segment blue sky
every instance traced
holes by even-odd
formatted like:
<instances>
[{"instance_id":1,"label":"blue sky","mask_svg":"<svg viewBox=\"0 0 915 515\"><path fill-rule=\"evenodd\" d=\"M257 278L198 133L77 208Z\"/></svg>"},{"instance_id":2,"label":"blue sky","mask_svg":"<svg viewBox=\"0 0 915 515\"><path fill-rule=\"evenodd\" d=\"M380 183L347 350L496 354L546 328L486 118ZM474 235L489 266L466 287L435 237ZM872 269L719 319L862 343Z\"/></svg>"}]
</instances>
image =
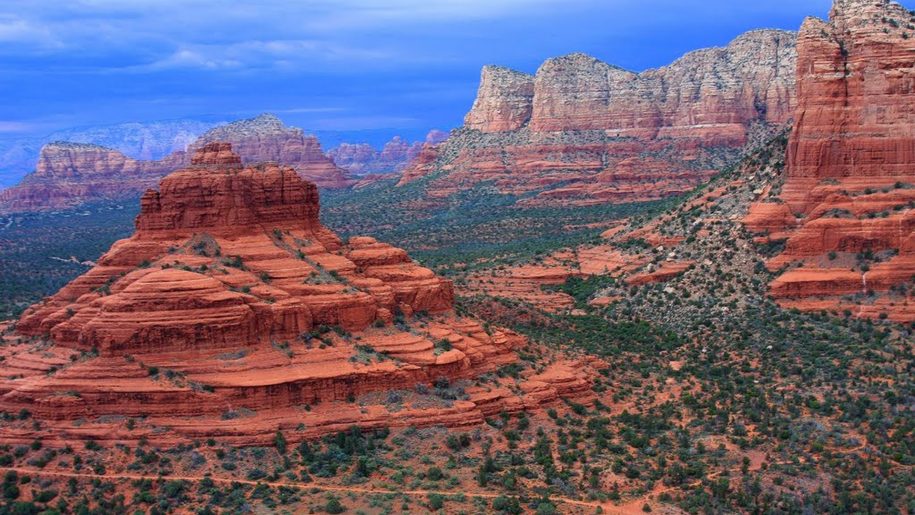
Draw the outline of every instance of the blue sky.
<instances>
[{"instance_id":1,"label":"blue sky","mask_svg":"<svg viewBox=\"0 0 915 515\"><path fill-rule=\"evenodd\" d=\"M36 135L74 126L184 118L234 119L270 110L294 125L317 130L401 129L405 131L457 127L473 100L482 64L501 64L531 73L547 58L579 50L628 69L639 70L665 65L691 49L723 45L747 29L770 27L796 30L806 15L826 16L831 0L765 0L757 2L726 0L382 0L263 0L259 2L199 0L4 0L0 6L0 137Z\"/></svg>"}]
</instances>

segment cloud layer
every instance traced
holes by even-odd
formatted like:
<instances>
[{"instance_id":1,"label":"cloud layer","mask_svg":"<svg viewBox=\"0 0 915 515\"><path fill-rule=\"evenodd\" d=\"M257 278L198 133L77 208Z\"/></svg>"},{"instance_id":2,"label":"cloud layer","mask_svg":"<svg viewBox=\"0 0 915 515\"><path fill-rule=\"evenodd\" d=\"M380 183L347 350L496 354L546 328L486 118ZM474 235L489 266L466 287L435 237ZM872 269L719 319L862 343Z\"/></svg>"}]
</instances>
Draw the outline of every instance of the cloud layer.
<instances>
[{"instance_id":1,"label":"cloud layer","mask_svg":"<svg viewBox=\"0 0 915 515\"><path fill-rule=\"evenodd\" d=\"M763 2L644 0L365 0L264 1L90 0L60 1L6 0L0 6L0 114L5 132L54 125L60 126L245 113L269 110L285 112L293 123L315 129L369 129L381 126L444 127L457 125L473 99L480 66L494 62L532 72L546 57L582 50L624 67L640 69L666 64L687 50L725 43L745 30L760 27L797 28L805 15L825 15L830 0L770 0Z\"/></svg>"}]
</instances>

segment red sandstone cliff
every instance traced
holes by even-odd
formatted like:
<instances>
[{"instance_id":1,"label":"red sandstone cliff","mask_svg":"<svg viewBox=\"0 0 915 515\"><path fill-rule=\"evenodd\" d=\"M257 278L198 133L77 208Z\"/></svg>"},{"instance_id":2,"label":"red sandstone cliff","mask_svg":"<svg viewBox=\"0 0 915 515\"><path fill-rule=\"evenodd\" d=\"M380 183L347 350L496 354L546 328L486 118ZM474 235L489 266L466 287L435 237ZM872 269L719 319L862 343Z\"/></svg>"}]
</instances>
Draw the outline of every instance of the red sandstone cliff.
<instances>
[{"instance_id":1,"label":"red sandstone cliff","mask_svg":"<svg viewBox=\"0 0 915 515\"><path fill-rule=\"evenodd\" d=\"M828 22L812 18L805 21L798 39L798 103L795 126L788 145L787 178L778 196L759 200L746 223L750 229L772 240L785 240L785 251L768 263L772 271L790 267L771 284L771 292L783 305L807 309L847 310L867 316L885 315L898 320L915 320L915 310L904 294L915 285L915 94L915 17L900 5L883 0L836 0Z\"/></svg>"},{"instance_id":2,"label":"red sandstone cliff","mask_svg":"<svg viewBox=\"0 0 915 515\"><path fill-rule=\"evenodd\" d=\"M794 109L795 34L765 29L744 34L725 47L695 51L664 68L634 74L580 53L547 60L533 76L500 67L484 67L478 93L464 126L439 148L422 156L403 172L402 185L435 172L441 172L429 183L430 197L442 197L481 181L493 181L502 192L513 194L537 192L530 204L589 204L657 199L692 189L730 161L748 141L754 124L780 125L788 121Z\"/></svg>"},{"instance_id":3,"label":"red sandstone cliff","mask_svg":"<svg viewBox=\"0 0 915 515\"><path fill-rule=\"evenodd\" d=\"M874 176L881 177L894 176L911 177L915 154L915 107L913 87L913 52L915 48L915 16L899 5L882 0L836 0L828 23L811 17L804 22L799 38L799 56L797 69L799 102L796 127L790 142L788 163L790 176L796 178L833 178Z\"/></svg>"},{"instance_id":4,"label":"red sandstone cliff","mask_svg":"<svg viewBox=\"0 0 915 515\"><path fill-rule=\"evenodd\" d=\"M655 135L660 131L674 133L697 129L719 131L728 136L740 137L743 125L752 120L762 119L776 123L786 122L792 114L794 91L793 75L796 56L794 34L780 31L760 30L744 34L725 47L700 50L688 54L667 67L635 73L607 64L587 55L578 53L547 60L533 76L498 67L484 67L477 99L465 120L466 127L487 132L514 131L529 123L534 132L577 130L607 130L623 133Z\"/></svg>"},{"instance_id":5,"label":"red sandstone cliff","mask_svg":"<svg viewBox=\"0 0 915 515\"><path fill-rule=\"evenodd\" d=\"M510 131L519 129L529 121L532 113L532 104L534 97L534 77L508 68L497 66L485 66L482 71L478 93L471 110L465 118L465 126L469 128L489 132Z\"/></svg>"},{"instance_id":6,"label":"red sandstone cliff","mask_svg":"<svg viewBox=\"0 0 915 515\"><path fill-rule=\"evenodd\" d=\"M164 177L158 189L144 194L134 236L115 243L94 268L24 314L17 324L16 335L0 348L0 409L11 412L27 408L42 424L7 424L0 431L0 443L40 437L49 442L85 437L171 442L210 435L243 444L265 443L278 428L296 432L289 437L299 439L359 424L368 427L416 424L473 425L502 410L517 411L568 396L583 396L588 384L573 367L558 365L524 379L522 396L496 384L443 408L400 406L392 411L377 401L358 406L346 401L375 392L407 390L443 377L453 381L474 377L516 359L512 349L525 341L508 331L486 331L479 322L454 315L452 284L413 262L404 251L364 236L344 242L320 224L317 186L301 179L294 169L273 164L245 165L226 143L211 143L197 150L190 166ZM122 423L73 425L75 419L99 420L103 416L144 417L142 425L128 430ZM218 422L225 413L245 409L253 415L230 426Z\"/></svg>"}]
</instances>

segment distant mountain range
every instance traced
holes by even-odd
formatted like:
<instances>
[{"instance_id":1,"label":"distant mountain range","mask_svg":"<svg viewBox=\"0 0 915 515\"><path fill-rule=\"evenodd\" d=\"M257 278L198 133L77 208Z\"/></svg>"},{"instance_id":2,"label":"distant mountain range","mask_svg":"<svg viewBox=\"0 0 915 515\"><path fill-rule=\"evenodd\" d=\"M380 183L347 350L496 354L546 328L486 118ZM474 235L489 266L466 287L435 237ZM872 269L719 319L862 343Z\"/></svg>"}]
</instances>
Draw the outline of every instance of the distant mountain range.
<instances>
[{"instance_id":1,"label":"distant mountain range","mask_svg":"<svg viewBox=\"0 0 915 515\"><path fill-rule=\"evenodd\" d=\"M18 184L23 177L35 170L43 146L53 142L64 142L90 144L117 151L132 159L146 161L158 161L175 152L184 150L210 129L229 123L226 119L217 119L210 121L191 119L144 122L133 122L109 125L87 126L56 131L41 137L0 137L0 189L8 188ZM428 136L427 129L374 129L343 131L302 129L304 133L317 137L324 149L336 149L343 146L343 153L352 153L352 146L358 146L360 153L348 159L355 170L367 169L375 173L382 171L395 171L390 162L391 152L381 155L387 145L394 143L394 149L403 141L408 145L421 146ZM403 164L396 162L396 168L402 168ZM350 169L346 164L342 164L343 169Z\"/></svg>"},{"instance_id":2,"label":"distant mountain range","mask_svg":"<svg viewBox=\"0 0 915 515\"><path fill-rule=\"evenodd\" d=\"M92 144L119 151L129 157L140 160L158 160L176 151L183 150L199 136L208 130L222 122L206 122L197 120L181 119L183 120L159 121L144 123L137 122L109 125L81 127L57 131L42 137L0 140L0 188L13 186L28 173L34 171L42 146L55 141L63 141L77 143Z\"/></svg>"},{"instance_id":3,"label":"distant mountain range","mask_svg":"<svg viewBox=\"0 0 915 515\"><path fill-rule=\"evenodd\" d=\"M63 208L100 200L120 200L138 197L148 188L154 188L161 177L188 163L189 152L211 142L231 142L245 163L276 162L293 166L301 177L323 188L346 188L355 185L360 177L369 174L383 174L401 171L417 155L424 145L442 141L448 135L440 131L430 131L421 142L409 142L396 135L379 150L367 143L344 143L326 155L318 138L299 128L288 126L275 115L265 113L256 117L210 127L201 133L208 125L202 122L159 122L146 125L137 123L53 134L60 138L42 145L36 156L31 156L32 148L23 142L10 151L11 160L21 163L8 178L19 181L0 191L0 212L24 212ZM22 168L28 160L30 169L22 177ZM341 162L335 165L334 157Z\"/></svg>"}]
</instances>

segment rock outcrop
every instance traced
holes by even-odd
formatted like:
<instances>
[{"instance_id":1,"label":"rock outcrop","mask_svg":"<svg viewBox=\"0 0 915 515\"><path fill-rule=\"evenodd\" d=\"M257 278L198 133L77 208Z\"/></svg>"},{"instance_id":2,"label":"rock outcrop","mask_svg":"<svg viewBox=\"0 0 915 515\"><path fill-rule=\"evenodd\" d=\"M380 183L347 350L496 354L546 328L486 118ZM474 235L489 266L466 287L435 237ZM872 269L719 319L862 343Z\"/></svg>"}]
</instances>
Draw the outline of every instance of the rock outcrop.
<instances>
[{"instance_id":1,"label":"rock outcrop","mask_svg":"<svg viewBox=\"0 0 915 515\"><path fill-rule=\"evenodd\" d=\"M237 122L215 128L200 137L185 151L177 151L160 160L149 161L133 159L116 150L95 145L60 142L51 143L42 148L35 171L24 178L18 185L0 192L0 213L57 209L100 200L131 200L136 198L170 172L189 164L194 151L213 141L224 141L233 144L244 163L267 162L281 162L293 167L303 178L325 188L343 188L351 186L355 181L322 152L319 141L313 136L305 135L300 129L287 127L275 116L265 114L252 119Z\"/></svg>"},{"instance_id":2,"label":"rock outcrop","mask_svg":"<svg viewBox=\"0 0 915 515\"><path fill-rule=\"evenodd\" d=\"M687 319L702 320L701 326L712 332L740 317L757 317L760 306L768 306L766 279L770 276L761 265L760 250L767 252L767 245L757 246L743 222L754 199L780 180L783 175L788 129L752 150L738 165L718 175L706 187L693 191L687 199L654 216L615 220L601 234L601 239L533 258L530 262L469 273L468 278L457 282L461 298L475 298L479 295L523 301L544 311L580 314L593 310L606 315L648 320L678 331L689 325Z\"/></svg>"},{"instance_id":3,"label":"rock outcrop","mask_svg":"<svg viewBox=\"0 0 915 515\"><path fill-rule=\"evenodd\" d=\"M744 34L726 47L694 51L667 67L635 74L580 53L547 60L533 76L499 67L484 67L476 100L465 119L465 125L431 156L423 156L404 172L401 185L432 174L430 197L443 197L482 181L492 181L505 194L536 194L526 204L590 204L658 199L690 190L737 157L752 137L754 125L780 126L790 120L795 104L795 33L765 29Z\"/></svg>"},{"instance_id":4,"label":"rock outcrop","mask_svg":"<svg viewBox=\"0 0 915 515\"><path fill-rule=\"evenodd\" d=\"M530 125L537 132L576 130L607 130L622 135L632 134L647 137L684 137L721 138L722 143L745 140L745 124L757 120L783 124L792 114L794 91L793 68L796 58L794 33L763 30L746 33L725 47L700 50L689 53L669 66L637 74L602 62L584 54L574 54L548 60L537 71Z\"/></svg>"},{"instance_id":5,"label":"rock outcrop","mask_svg":"<svg viewBox=\"0 0 915 515\"><path fill-rule=\"evenodd\" d=\"M782 307L906 323L915 321L915 62L915 15L895 3L878 0L836 0L829 22L808 18L798 38L798 85L796 123L790 132L776 138L679 207L648 222L605 232L609 245L588 245L549 256L536 265L524 265L469 277L464 294L482 293L525 300L551 311L575 308L574 300L560 291L542 291L541 284L560 284L573 276L610 275L629 287L655 282L666 283L660 291L671 296L707 284L705 277L730 277L738 283L751 276L753 286L738 294L723 282L706 294L721 306L759 304L754 291L768 275L758 264L761 258L776 278L759 292L775 299ZM612 303L625 298L626 290L616 284L591 301ZM658 313L665 322L677 324L677 314ZM729 316L734 306L719 310L722 316ZM602 263L604 271L593 271L597 263Z\"/></svg>"},{"instance_id":6,"label":"rock outcrop","mask_svg":"<svg viewBox=\"0 0 915 515\"><path fill-rule=\"evenodd\" d=\"M915 308L907 306L906 295L915 285L915 130L915 14L888 0L835 0L828 22L813 18L805 20L798 39L798 103L795 126L788 147L787 178L780 192L763 195L746 220L748 228L767 240L784 241L784 251L767 263L772 271L785 271L771 284L771 292L783 305L802 309L844 311L865 316L885 316L902 321L915 320Z\"/></svg>"},{"instance_id":7,"label":"rock outcrop","mask_svg":"<svg viewBox=\"0 0 915 515\"><path fill-rule=\"evenodd\" d=\"M357 424L369 427L417 424L471 425L499 412L529 408L567 396L586 396L587 381L573 366L553 368L526 381L523 395L506 388L480 388L446 406L389 409L378 401L352 404L357 399L390 390L412 390L420 383L465 381L517 359L513 351L525 339L505 330L486 330L479 322L454 315L452 284L413 262L404 251L363 236L344 243L320 223L318 191L292 168L273 164L245 165L226 143L210 143L197 150L190 166L166 176L157 189L144 193L133 237L115 243L92 270L24 313L2 351L0 366L0 410L14 413L26 408L41 424L8 424L0 429L0 442L19 442L41 437L45 442L87 437L133 441L142 438L164 442L208 436L243 444L267 443L278 428L290 431L292 440L311 437ZM238 425L219 423L239 412L248 413ZM124 426L125 417L144 417L141 427Z\"/></svg>"},{"instance_id":8,"label":"rock outcrop","mask_svg":"<svg viewBox=\"0 0 915 515\"><path fill-rule=\"evenodd\" d=\"M898 4L884 0L836 0L828 23L812 17L806 20L799 35L798 84L799 102L796 127L789 145L788 167L791 178L911 177L915 154L915 104L913 100L913 52L915 48L915 16Z\"/></svg>"}]
</instances>

